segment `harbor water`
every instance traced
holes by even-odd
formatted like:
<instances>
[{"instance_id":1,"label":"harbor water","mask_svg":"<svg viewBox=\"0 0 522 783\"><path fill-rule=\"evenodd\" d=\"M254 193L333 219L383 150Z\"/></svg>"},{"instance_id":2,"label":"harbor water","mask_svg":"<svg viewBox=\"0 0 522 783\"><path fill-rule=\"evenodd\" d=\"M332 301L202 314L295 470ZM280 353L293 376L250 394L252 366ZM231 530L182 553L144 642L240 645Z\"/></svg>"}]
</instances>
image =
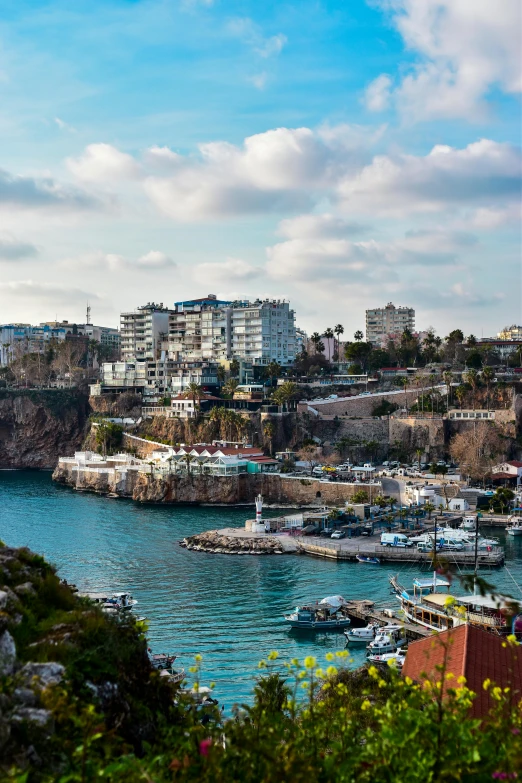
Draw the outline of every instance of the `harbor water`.
<instances>
[{"instance_id":1,"label":"harbor water","mask_svg":"<svg viewBox=\"0 0 522 783\"><path fill-rule=\"evenodd\" d=\"M243 526L246 518L253 516L253 508L236 508L145 505L78 492L53 484L50 473L0 471L0 539L12 546L28 546L56 565L59 574L85 591L130 591L138 601L138 614L148 617L150 642L154 652L174 652L180 656L180 662L187 670L197 652L203 656L202 682L216 682L216 696L224 706L249 701L254 677L259 673L258 662L272 650L277 650L281 662L314 654L323 663L325 654L345 647L343 634L335 633L315 635L288 629L282 615L301 603L337 593L349 599L365 599L396 605L387 584L390 567L324 560L301 556L235 556L198 553L180 548L179 541L185 536L225 526ZM484 576L500 590L522 599L522 538L506 537L502 528L486 529L506 546L506 566ZM401 579L407 587L419 571L411 566L401 568ZM365 655L364 648L353 648L352 666L361 665Z\"/></svg>"}]
</instances>

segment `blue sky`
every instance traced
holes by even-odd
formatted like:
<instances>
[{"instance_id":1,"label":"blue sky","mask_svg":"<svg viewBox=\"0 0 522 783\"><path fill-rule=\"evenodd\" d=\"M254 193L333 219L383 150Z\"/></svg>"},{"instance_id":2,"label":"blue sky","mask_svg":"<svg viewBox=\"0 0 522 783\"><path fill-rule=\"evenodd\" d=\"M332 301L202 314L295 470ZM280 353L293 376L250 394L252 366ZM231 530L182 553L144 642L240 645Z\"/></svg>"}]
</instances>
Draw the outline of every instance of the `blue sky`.
<instances>
[{"instance_id":1,"label":"blue sky","mask_svg":"<svg viewBox=\"0 0 522 783\"><path fill-rule=\"evenodd\" d=\"M392 301L416 307L418 328L433 326L442 334L457 326L476 334L492 335L506 323L521 322L520 237L520 2L508 0L494 6L487 0L355 0L348 2L236 2L223 0L4 2L0 11L0 321L81 320L89 299L95 322L117 323L119 312L150 300L169 302L202 294L287 296L295 306L299 323L311 332L341 321L349 332L364 325L364 308Z\"/></svg>"}]
</instances>

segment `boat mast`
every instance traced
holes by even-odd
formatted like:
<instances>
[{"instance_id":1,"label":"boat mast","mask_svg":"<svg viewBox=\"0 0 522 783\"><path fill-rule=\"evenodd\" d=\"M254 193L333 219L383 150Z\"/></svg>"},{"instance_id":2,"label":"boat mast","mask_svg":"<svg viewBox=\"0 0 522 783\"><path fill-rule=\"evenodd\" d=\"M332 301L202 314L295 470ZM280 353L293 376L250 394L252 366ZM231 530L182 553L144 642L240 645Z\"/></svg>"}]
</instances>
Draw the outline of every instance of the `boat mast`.
<instances>
[{"instance_id":1,"label":"boat mast","mask_svg":"<svg viewBox=\"0 0 522 783\"><path fill-rule=\"evenodd\" d=\"M476 518L475 532L475 536L474 555L475 553L474 562L474 577L473 590L473 594L476 595L477 578L478 562L478 536L479 532L478 527L478 512Z\"/></svg>"},{"instance_id":2,"label":"boat mast","mask_svg":"<svg viewBox=\"0 0 522 783\"><path fill-rule=\"evenodd\" d=\"M434 531L434 536L433 559L433 592L436 592L437 582L437 575L436 568L437 564L436 557L437 535L437 522L435 518Z\"/></svg>"}]
</instances>

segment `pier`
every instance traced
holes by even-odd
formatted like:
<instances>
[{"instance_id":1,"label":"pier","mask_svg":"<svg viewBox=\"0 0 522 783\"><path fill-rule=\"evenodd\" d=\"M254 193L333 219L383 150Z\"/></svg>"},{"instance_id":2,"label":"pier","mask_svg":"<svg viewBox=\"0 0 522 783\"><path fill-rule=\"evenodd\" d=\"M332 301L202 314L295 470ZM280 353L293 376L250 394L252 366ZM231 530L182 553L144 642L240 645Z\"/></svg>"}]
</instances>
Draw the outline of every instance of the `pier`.
<instances>
[{"instance_id":1,"label":"pier","mask_svg":"<svg viewBox=\"0 0 522 783\"><path fill-rule=\"evenodd\" d=\"M316 538L310 539L299 537L297 551L303 554L337 560L355 561L357 555L372 557L378 557L381 562L390 562L428 564L433 560L433 552L421 552L414 547L386 547L369 540L362 542L351 539L343 539L334 542L327 539ZM437 552L437 561L449 564L462 565L474 567L475 563L475 551L461 550L459 551L445 551ZM478 550L478 565L494 567L501 566L504 562L504 551L502 547L492 547L490 551Z\"/></svg>"},{"instance_id":2,"label":"pier","mask_svg":"<svg viewBox=\"0 0 522 783\"><path fill-rule=\"evenodd\" d=\"M426 637L432 634L430 630L420 625L407 622L401 619L399 621L393 613L388 614L384 611L376 608L374 602L366 600L351 601L343 607L343 613L350 617L351 620L356 620L361 621L367 624L374 622L382 626L392 623L400 623L409 641Z\"/></svg>"}]
</instances>

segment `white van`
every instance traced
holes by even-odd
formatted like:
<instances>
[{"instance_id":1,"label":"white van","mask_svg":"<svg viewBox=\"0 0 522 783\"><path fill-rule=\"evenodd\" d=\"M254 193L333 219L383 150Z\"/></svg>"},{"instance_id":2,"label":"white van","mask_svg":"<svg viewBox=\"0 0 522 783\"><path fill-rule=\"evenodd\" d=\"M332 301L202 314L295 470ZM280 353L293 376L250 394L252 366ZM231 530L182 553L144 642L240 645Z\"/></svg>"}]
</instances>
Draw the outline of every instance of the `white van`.
<instances>
[{"instance_id":1,"label":"white van","mask_svg":"<svg viewBox=\"0 0 522 783\"><path fill-rule=\"evenodd\" d=\"M382 546L407 547L413 546L413 544L408 538L405 534L395 533L382 533L380 542Z\"/></svg>"}]
</instances>

